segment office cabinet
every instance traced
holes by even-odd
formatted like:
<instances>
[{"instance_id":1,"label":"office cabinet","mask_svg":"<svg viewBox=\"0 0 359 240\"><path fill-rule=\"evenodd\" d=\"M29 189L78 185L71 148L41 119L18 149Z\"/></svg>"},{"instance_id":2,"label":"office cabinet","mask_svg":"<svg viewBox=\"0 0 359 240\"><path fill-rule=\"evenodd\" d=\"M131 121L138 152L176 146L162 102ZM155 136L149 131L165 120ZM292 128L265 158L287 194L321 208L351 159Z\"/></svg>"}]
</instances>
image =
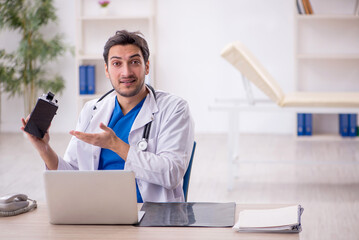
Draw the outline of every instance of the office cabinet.
<instances>
[{"instance_id":1,"label":"office cabinet","mask_svg":"<svg viewBox=\"0 0 359 240\"><path fill-rule=\"evenodd\" d=\"M310 0L313 10L313 14L299 14L296 8L295 27L296 40L295 47L296 76L295 83L296 91L327 92L346 92L359 91L359 16L355 14L356 0ZM313 126L313 134L332 134L337 135L339 131L338 117L331 114L321 114L313 117L313 123L321 128Z\"/></svg>"}]
</instances>

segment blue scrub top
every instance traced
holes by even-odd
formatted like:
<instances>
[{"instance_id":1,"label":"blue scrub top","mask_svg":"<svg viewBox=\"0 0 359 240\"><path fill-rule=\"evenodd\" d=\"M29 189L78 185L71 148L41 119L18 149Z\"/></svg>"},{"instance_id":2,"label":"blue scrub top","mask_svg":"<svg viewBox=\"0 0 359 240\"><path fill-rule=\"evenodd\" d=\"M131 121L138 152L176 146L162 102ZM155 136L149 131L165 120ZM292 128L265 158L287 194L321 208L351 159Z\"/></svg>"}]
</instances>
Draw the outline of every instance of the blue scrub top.
<instances>
[{"instance_id":1,"label":"blue scrub top","mask_svg":"<svg viewBox=\"0 0 359 240\"><path fill-rule=\"evenodd\" d=\"M122 110L116 98L115 99L115 107L108 125L108 127L112 129L120 139L128 144L128 137L133 124L146 98L145 98L139 103L129 112L125 115L123 115ZM125 161L116 153L108 149L102 148L101 151L99 163L98 170L123 170L125 165ZM136 182L137 202L142 203L143 201Z\"/></svg>"}]
</instances>

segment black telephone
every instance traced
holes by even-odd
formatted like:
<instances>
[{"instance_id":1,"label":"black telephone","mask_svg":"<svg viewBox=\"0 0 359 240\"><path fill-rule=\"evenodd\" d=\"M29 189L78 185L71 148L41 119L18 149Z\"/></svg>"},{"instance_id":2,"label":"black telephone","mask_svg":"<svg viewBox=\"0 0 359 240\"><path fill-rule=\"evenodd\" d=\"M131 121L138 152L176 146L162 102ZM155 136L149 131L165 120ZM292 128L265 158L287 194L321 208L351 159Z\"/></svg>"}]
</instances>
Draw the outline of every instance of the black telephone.
<instances>
[{"instance_id":1,"label":"black telephone","mask_svg":"<svg viewBox=\"0 0 359 240\"><path fill-rule=\"evenodd\" d=\"M9 194L4 196L0 197L0 216L5 217L10 216L14 216L23 213L27 212L37 207L37 204L35 200L30 199L24 194ZM31 203L31 205L29 201L33 202Z\"/></svg>"}]
</instances>

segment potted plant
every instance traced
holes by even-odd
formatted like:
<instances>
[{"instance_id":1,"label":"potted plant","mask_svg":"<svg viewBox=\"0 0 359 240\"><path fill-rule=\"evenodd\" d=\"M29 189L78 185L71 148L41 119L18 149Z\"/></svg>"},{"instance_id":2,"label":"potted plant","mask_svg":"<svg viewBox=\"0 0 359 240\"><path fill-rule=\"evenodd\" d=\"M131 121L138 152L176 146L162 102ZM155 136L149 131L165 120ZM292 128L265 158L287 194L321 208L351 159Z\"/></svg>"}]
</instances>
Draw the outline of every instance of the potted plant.
<instances>
[{"instance_id":1,"label":"potted plant","mask_svg":"<svg viewBox=\"0 0 359 240\"><path fill-rule=\"evenodd\" d=\"M41 32L42 28L50 23L55 22L57 18L52 0L2 0L0 6L0 30L7 29L19 33L21 37L18 47L14 52L9 53L4 49L0 49L0 92L8 92L10 97L17 95L23 96L25 109L24 110L25 117L29 114L37 101L38 93L40 89L46 92L50 90L54 93L61 92L64 88L64 80L60 75L51 73L46 71L46 64L54 60L66 52L68 48L63 42L62 36L58 34L50 39L45 38Z\"/></svg>"},{"instance_id":2,"label":"potted plant","mask_svg":"<svg viewBox=\"0 0 359 240\"><path fill-rule=\"evenodd\" d=\"M98 2L100 6L100 10L102 15L107 15L108 13L108 6L110 3L110 1L108 0L99 0Z\"/></svg>"}]
</instances>

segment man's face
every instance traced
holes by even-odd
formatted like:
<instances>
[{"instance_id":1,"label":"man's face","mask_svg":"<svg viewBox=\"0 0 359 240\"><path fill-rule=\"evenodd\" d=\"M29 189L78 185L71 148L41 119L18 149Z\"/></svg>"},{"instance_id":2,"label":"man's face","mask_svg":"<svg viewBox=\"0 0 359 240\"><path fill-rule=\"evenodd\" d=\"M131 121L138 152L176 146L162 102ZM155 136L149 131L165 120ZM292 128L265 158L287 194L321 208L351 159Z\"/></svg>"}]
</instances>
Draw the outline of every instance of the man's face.
<instances>
[{"instance_id":1,"label":"man's face","mask_svg":"<svg viewBox=\"0 0 359 240\"><path fill-rule=\"evenodd\" d=\"M149 61L145 64L140 48L134 45L128 44L130 45L116 45L110 48L108 58L108 65L105 64L106 75L111 81L112 85L118 94L124 97L132 97L137 95L144 87L145 75L149 74Z\"/></svg>"}]
</instances>

